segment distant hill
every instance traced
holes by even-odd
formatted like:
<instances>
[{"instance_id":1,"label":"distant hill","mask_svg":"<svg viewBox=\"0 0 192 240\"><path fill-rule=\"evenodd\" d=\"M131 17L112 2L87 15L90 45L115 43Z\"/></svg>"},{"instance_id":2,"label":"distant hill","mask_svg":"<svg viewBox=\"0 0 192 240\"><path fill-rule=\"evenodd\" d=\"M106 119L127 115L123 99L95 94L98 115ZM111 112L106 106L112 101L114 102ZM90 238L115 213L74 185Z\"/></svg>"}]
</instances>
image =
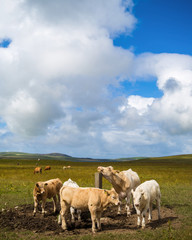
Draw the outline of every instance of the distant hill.
<instances>
[{"instance_id":1,"label":"distant hill","mask_svg":"<svg viewBox=\"0 0 192 240\"><path fill-rule=\"evenodd\" d=\"M89 162L102 161L102 162L109 161L113 161L109 159L101 159L83 158L78 158L70 156L65 154L57 153L39 154L35 154L19 152L0 152L0 159L17 159L34 160L40 159L43 160L61 160L65 161L84 162Z\"/></svg>"},{"instance_id":2,"label":"distant hill","mask_svg":"<svg viewBox=\"0 0 192 240\"><path fill-rule=\"evenodd\" d=\"M40 154L36 154L20 152L0 152L0 159L16 159L35 160L39 159L50 160L61 160L65 161L84 162L112 162L127 161L131 161L140 159L144 159L142 158L128 158L110 159L101 159L87 158L83 158L73 157L66 154L56 153Z\"/></svg>"},{"instance_id":3,"label":"distant hill","mask_svg":"<svg viewBox=\"0 0 192 240\"><path fill-rule=\"evenodd\" d=\"M192 154L180 155L171 156L159 157L137 157L127 158L107 159L103 159L83 158L79 158L70 156L65 154L57 153L39 154L35 154L19 152L0 152L0 159L16 159L35 160L39 159L44 160L59 160L63 161L82 162L117 162L136 161L143 162L154 161L158 161L162 163L167 161L171 162L172 161L180 161L184 160L187 161L192 162Z\"/></svg>"}]
</instances>

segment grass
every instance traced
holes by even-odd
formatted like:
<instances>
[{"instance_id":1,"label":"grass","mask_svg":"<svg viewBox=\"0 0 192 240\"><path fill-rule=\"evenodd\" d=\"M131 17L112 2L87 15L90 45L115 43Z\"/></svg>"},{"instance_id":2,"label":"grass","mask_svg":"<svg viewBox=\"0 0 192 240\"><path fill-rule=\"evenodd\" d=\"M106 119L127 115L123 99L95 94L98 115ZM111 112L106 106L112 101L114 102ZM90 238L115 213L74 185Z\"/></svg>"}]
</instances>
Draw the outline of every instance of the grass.
<instances>
[{"instance_id":1,"label":"grass","mask_svg":"<svg viewBox=\"0 0 192 240\"><path fill-rule=\"evenodd\" d=\"M162 205L173 209L182 219L181 226L177 229L173 229L171 221L170 221L166 228L151 229L130 231L130 239L140 240L157 239L177 239L187 240L192 238L192 203L191 199L192 193L192 155L186 155L182 156L178 156L150 159L143 159L135 161L112 162L97 163L99 162L71 162L47 159L41 160L38 164L44 169L45 165L50 165L52 167L51 171L43 172L43 174L33 174L33 171L36 166L37 160L33 159L30 160L17 158L13 159L6 158L0 160L0 209L7 209L24 204L33 204L32 190L37 181L43 181L58 177L64 182L70 178L78 183L81 187L94 186L94 175L99 165L106 166L112 165L114 169L125 170L131 168L139 174L142 182L146 180L155 179L160 184L162 196ZM57 239L59 240L64 238L59 235L54 236L44 235L42 234L38 235L29 231L12 232L4 229L0 229L0 239ZM79 236L78 239L88 240L89 239L116 239L115 235L111 233L103 234L102 232L93 236L92 234L84 236ZM103 188L110 189L111 185L107 180L103 179ZM128 239L127 233L118 234L118 240ZM71 169L63 170L63 165L71 165ZM77 239L73 237L65 238L66 239Z\"/></svg>"}]
</instances>

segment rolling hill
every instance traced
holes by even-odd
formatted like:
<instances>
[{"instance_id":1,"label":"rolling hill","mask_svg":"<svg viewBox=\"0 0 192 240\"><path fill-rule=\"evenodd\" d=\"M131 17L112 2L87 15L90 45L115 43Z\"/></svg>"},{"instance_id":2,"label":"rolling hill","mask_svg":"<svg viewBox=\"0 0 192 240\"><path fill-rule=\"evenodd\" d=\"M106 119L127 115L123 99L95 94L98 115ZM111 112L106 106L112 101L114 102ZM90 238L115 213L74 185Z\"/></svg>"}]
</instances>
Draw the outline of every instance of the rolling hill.
<instances>
[{"instance_id":1,"label":"rolling hill","mask_svg":"<svg viewBox=\"0 0 192 240\"><path fill-rule=\"evenodd\" d=\"M136 161L144 162L151 161L158 161L162 163L166 161L181 161L183 160L191 162L192 160L192 154L180 155L169 156L159 157L137 157L127 158L107 159L99 159L87 158L83 158L73 157L65 154L59 153L38 154L36 154L20 152L0 152L0 159L11 159L16 160L20 159L31 160L35 160L39 159L46 160L59 160L63 161L82 162L117 162Z\"/></svg>"}]
</instances>

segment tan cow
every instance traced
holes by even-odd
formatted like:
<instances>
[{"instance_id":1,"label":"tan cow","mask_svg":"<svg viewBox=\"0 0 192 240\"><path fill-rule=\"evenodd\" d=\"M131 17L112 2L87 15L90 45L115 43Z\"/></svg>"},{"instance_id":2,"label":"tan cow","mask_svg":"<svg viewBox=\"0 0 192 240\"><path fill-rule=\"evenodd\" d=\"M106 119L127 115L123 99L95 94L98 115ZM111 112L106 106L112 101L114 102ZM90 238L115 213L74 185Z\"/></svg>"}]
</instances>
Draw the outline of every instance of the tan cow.
<instances>
[{"instance_id":1,"label":"tan cow","mask_svg":"<svg viewBox=\"0 0 192 240\"><path fill-rule=\"evenodd\" d=\"M37 173L42 173L42 168L40 167L36 167L34 170L34 174Z\"/></svg>"},{"instance_id":2,"label":"tan cow","mask_svg":"<svg viewBox=\"0 0 192 240\"><path fill-rule=\"evenodd\" d=\"M140 179L137 173L131 170L131 169L124 171L122 171L114 170L112 166L106 167L99 166L97 169L113 186L115 190L119 195L120 205L119 203L118 210L118 214L122 213L121 212L121 201L126 198L126 202L127 216L131 216L130 207L131 192L132 188L134 191L135 189L140 183Z\"/></svg>"},{"instance_id":3,"label":"tan cow","mask_svg":"<svg viewBox=\"0 0 192 240\"><path fill-rule=\"evenodd\" d=\"M61 215L61 222L58 223L62 224L62 227L65 231L67 228L65 216L71 206L72 207L78 209L84 210L89 209L91 215L92 223L92 232L95 233L96 231L96 226L95 222L97 222L97 226L98 230L101 230L100 218L103 211L110 203L113 204L118 205L119 203L118 194L113 190L107 190L96 188L75 188L68 186L63 186L60 191Z\"/></svg>"},{"instance_id":4,"label":"tan cow","mask_svg":"<svg viewBox=\"0 0 192 240\"><path fill-rule=\"evenodd\" d=\"M50 166L46 166L44 169L44 171L49 170L51 170L51 167Z\"/></svg>"},{"instance_id":5,"label":"tan cow","mask_svg":"<svg viewBox=\"0 0 192 240\"><path fill-rule=\"evenodd\" d=\"M56 195L58 196L58 200L60 200L59 192L61 188L63 185L60 179L58 177L57 179L53 179L43 182L38 182L36 183L33 191L34 205L34 209L33 213L35 216L37 209L38 204L41 200L42 202L42 213L44 216L45 212L45 205L47 197L49 199L53 198L54 212L55 213L57 209L56 210L56 206L57 200Z\"/></svg>"}]
</instances>

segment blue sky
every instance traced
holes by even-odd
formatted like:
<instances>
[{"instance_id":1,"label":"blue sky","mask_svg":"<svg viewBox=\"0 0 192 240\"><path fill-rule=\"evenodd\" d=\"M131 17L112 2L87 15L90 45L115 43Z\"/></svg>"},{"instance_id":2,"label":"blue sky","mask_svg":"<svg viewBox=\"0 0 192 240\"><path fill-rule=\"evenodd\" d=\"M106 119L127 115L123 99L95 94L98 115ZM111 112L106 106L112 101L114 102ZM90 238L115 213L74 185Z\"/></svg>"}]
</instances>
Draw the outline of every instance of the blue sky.
<instances>
[{"instance_id":1,"label":"blue sky","mask_svg":"<svg viewBox=\"0 0 192 240\"><path fill-rule=\"evenodd\" d=\"M147 156L160 156L192 153L192 147L192 105L192 64L191 29L192 17L191 13L192 5L191 1L139 0L85 0L81 1L73 0L49 0L45 1L41 0L8 0L1 3L0 16L0 151L18 151L34 153L41 153L58 152L79 157L108 158Z\"/></svg>"},{"instance_id":2,"label":"blue sky","mask_svg":"<svg viewBox=\"0 0 192 240\"><path fill-rule=\"evenodd\" d=\"M192 18L191 14L192 4L190 0L186 0L182 1L178 0L171 1L161 0L137 0L133 9L133 12L138 21L136 28L132 32L131 36L127 36L123 33L114 40L114 44L118 46L122 46L124 48L129 48L133 46L135 54L139 54L145 52L161 53L164 52L173 53L188 54L192 54L191 37L190 29L191 27Z\"/></svg>"},{"instance_id":3,"label":"blue sky","mask_svg":"<svg viewBox=\"0 0 192 240\"><path fill-rule=\"evenodd\" d=\"M192 2L188 0L181 1L179 0L172 1L160 0L138 0L134 1L135 5L133 9L133 13L137 20L138 21L136 27L130 35L122 34L113 39L114 46L119 46L128 49L133 48L133 52L137 55L147 52L157 53L167 53L192 54L192 46L191 42L192 38L192 34L190 30L192 21L191 8L192 10ZM152 81L144 82L140 81L135 84L129 83L124 83L130 95L130 90L134 94L141 95L145 97L151 97L149 96L157 97L161 96L162 92L157 89L156 83L153 78Z\"/></svg>"}]
</instances>

